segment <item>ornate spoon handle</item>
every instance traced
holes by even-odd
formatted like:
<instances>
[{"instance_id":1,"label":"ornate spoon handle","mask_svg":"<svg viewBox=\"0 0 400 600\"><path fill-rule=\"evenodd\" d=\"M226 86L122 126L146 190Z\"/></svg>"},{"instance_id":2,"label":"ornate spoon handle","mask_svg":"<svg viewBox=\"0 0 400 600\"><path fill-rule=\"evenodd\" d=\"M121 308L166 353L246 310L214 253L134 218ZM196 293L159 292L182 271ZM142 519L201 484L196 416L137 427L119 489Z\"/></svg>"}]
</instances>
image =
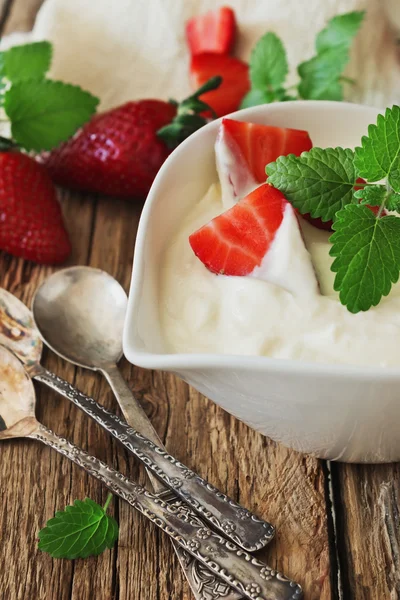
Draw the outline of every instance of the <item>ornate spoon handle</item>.
<instances>
[{"instance_id":1,"label":"ornate spoon handle","mask_svg":"<svg viewBox=\"0 0 400 600\"><path fill-rule=\"evenodd\" d=\"M34 378L43 382L69 399L125 446L130 452L140 460L161 480L215 528L221 531L224 535L243 548L249 551L255 551L265 546L272 538L274 534L273 526L259 518L235 502L137 431L132 428L126 423L97 403L94 399L87 396L59 377L43 368L34 374Z\"/></svg>"},{"instance_id":2,"label":"ornate spoon handle","mask_svg":"<svg viewBox=\"0 0 400 600\"><path fill-rule=\"evenodd\" d=\"M167 504L159 497L147 491L141 486L130 481L123 475L71 443L57 435L39 423L37 429L27 436L38 440L53 448L74 462L103 483L165 532L177 543L215 574L247 598L251 600L298 600L303 596L300 586L289 580L223 537L205 527L194 512L185 504Z\"/></svg>"}]
</instances>

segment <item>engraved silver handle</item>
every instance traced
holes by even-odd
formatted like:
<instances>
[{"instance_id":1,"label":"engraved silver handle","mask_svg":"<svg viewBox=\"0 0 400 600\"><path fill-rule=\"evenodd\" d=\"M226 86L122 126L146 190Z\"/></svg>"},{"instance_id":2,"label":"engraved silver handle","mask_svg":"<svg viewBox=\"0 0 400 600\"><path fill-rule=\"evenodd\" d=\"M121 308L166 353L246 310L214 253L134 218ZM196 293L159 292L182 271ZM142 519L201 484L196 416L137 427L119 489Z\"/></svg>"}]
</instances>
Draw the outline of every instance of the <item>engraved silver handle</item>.
<instances>
[{"instance_id":1,"label":"engraved silver handle","mask_svg":"<svg viewBox=\"0 0 400 600\"><path fill-rule=\"evenodd\" d=\"M249 600L299 600L302 596L302 591L299 585L289 580L220 535L206 528L196 514L184 503L171 505L167 504L158 496L147 491L141 486L130 481L123 475L71 443L57 435L43 425L38 424L38 428L27 436L38 440L53 448L71 460L93 476L101 481L114 492L154 523L190 554L207 566L209 570L225 581Z\"/></svg>"},{"instance_id":2,"label":"engraved silver handle","mask_svg":"<svg viewBox=\"0 0 400 600\"><path fill-rule=\"evenodd\" d=\"M198 561L175 542L171 540L181 566L196 600L242 600L243 596L212 572L202 563ZM132 415L135 415L135 420L138 428L156 443L160 443L158 436L147 416L138 402L134 399L133 403L124 402L125 409L124 416L128 422L132 421ZM32 375L53 389L71 400L69 395L72 386L57 376L43 369L42 365L36 365ZM182 501L160 482L146 467L152 485L155 493L162 494L165 500L164 492L167 490L170 503ZM122 384L117 386L119 395L124 391ZM128 388L128 392L132 398L131 392ZM116 383L115 377L112 383ZM112 386L115 394L114 386Z\"/></svg>"},{"instance_id":3,"label":"engraved silver handle","mask_svg":"<svg viewBox=\"0 0 400 600\"><path fill-rule=\"evenodd\" d=\"M43 368L34 375L35 379L42 381L65 396L96 421L115 438L120 441L123 445L172 490L211 524L238 545L249 551L256 551L265 546L272 538L274 534L274 529L272 525L262 520L235 502L152 442L109 411L59 377Z\"/></svg>"},{"instance_id":4,"label":"engraved silver handle","mask_svg":"<svg viewBox=\"0 0 400 600\"><path fill-rule=\"evenodd\" d=\"M173 547L196 600L242 600L243 596L218 577L203 564L198 561L175 542L171 540ZM110 385L126 420L129 425L139 431L160 448L165 449L157 433L142 407L135 397L122 376L118 367L112 364L102 371ZM154 492L159 495L170 504L182 501L174 494L146 467L147 474Z\"/></svg>"}]
</instances>

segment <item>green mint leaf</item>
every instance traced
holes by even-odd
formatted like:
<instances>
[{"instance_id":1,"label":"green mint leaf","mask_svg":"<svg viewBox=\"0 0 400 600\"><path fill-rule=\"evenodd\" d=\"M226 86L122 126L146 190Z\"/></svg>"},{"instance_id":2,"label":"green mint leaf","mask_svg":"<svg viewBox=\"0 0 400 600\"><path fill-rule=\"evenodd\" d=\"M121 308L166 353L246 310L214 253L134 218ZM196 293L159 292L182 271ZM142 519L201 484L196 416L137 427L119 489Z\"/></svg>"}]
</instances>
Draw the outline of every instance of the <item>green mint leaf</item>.
<instances>
[{"instance_id":1,"label":"green mint leaf","mask_svg":"<svg viewBox=\"0 0 400 600\"><path fill-rule=\"evenodd\" d=\"M298 73L301 80L298 87L300 97L304 99L323 100L332 100L341 101L343 98L343 84L340 80L341 75L349 59L348 48L340 48L333 48L325 50L309 60L302 63L298 66Z\"/></svg>"},{"instance_id":2,"label":"green mint leaf","mask_svg":"<svg viewBox=\"0 0 400 600\"><path fill-rule=\"evenodd\" d=\"M351 43L359 28L364 16L364 11L355 11L334 17L329 21L327 26L318 35L316 39L316 46L317 54L309 60L302 63L298 66L298 72L301 80L298 88L300 96L305 99L334 100L339 101L343 99L343 82L348 80L342 77L342 73L348 62Z\"/></svg>"},{"instance_id":3,"label":"green mint leaf","mask_svg":"<svg viewBox=\"0 0 400 600\"><path fill-rule=\"evenodd\" d=\"M275 33L269 32L262 36L252 51L250 59L250 79L252 87L257 89L270 91L281 87L285 80L288 72L288 65L286 53L282 41Z\"/></svg>"},{"instance_id":4,"label":"green mint leaf","mask_svg":"<svg viewBox=\"0 0 400 600\"><path fill-rule=\"evenodd\" d=\"M386 198L387 194L387 190L386 186L382 185L370 185L372 186L367 186L354 192L354 198L360 200L360 204L366 204L370 206L380 206Z\"/></svg>"},{"instance_id":5,"label":"green mint leaf","mask_svg":"<svg viewBox=\"0 0 400 600\"><path fill-rule=\"evenodd\" d=\"M393 211L400 212L400 194L399 194L395 192L390 192L392 193L389 193L386 199L386 203L385 205L388 210Z\"/></svg>"},{"instance_id":6,"label":"green mint leaf","mask_svg":"<svg viewBox=\"0 0 400 600\"><path fill-rule=\"evenodd\" d=\"M364 311L378 304L383 296L387 296L391 290L392 284L398 282L400 271L400 218L393 216L386 216L379 218L366 206L352 204L337 213L335 222L333 227L335 231L330 238L332 245L330 252L331 256L336 257L332 265L331 270L336 273L334 284L334 289L339 292L340 301L353 313Z\"/></svg>"},{"instance_id":7,"label":"green mint leaf","mask_svg":"<svg viewBox=\"0 0 400 600\"><path fill-rule=\"evenodd\" d=\"M357 33L363 20L365 15L365 11L355 11L336 16L331 19L326 26L318 35L316 39L316 45L317 53L320 53L328 49L340 47L345 47L349 51L353 38Z\"/></svg>"},{"instance_id":8,"label":"green mint leaf","mask_svg":"<svg viewBox=\"0 0 400 600\"><path fill-rule=\"evenodd\" d=\"M31 79L39 79L44 77L50 66L52 57L52 45L46 41L41 42L36 42L13 47L2 53L2 65L1 72L3 76L13 83L24 80Z\"/></svg>"},{"instance_id":9,"label":"green mint leaf","mask_svg":"<svg viewBox=\"0 0 400 600\"><path fill-rule=\"evenodd\" d=\"M394 106L391 108L386 108L385 115L379 114L377 120L377 124L369 125L368 130L368 136L363 136L361 143L361 147L355 148L355 166L360 176L371 182L375 182L387 178L389 183L395 192L400 192L400 106Z\"/></svg>"},{"instance_id":10,"label":"green mint leaf","mask_svg":"<svg viewBox=\"0 0 400 600\"><path fill-rule=\"evenodd\" d=\"M114 518L105 513L110 499L110 494L104 508L87 498L83 501L75 500L74 505L66 507L64 511L57 512L55 516L47 522L46 527L39 532L39 549L49 554L54 558L62 558L73 559L99 555L107 548L112 548L118 536L118 526Z\"/></svg>"},{"instance_id":11,"label":"green mint leaf","mask_svg":"<svg viewBox=\"0 0 400 600\"><path fill-rule=\"evenodd\" d=\"M15 83L5 92L4 109L11 122L11 130L13 139L26 150L32 150L36 151L49 150L71 137L94 113L98 104L99 100L88 92L83 91L80 87L49 80L28 80Z\"/></svg>"},{"instance_id":12,"label":"green mint leaf","mask_svg":"<svg viewBox=\"0 0 400 600\"><path fill-rule=\"evenodd\" d=\"M240 107L241 109L259 105L271 103L277 100L277 95L272 91L263 90L255 89L251 89L244 97L241 103Z\"/></svg>"},{"instance_id":13,"label":"green mint leaf","mask_svg":"<svg viewBox=\"0 0 400 600\"><path fill-rule=\"evenodd\" d=\"M353 201L353 189L357 179L354 167L354 154L352 150L338 147L325 149L313 148L308 152L303 152L300 157L293 155L279 157L276 162L270 163L266 168L269 183L278 188L301 214L309 214L313 217L320 218L324 221L333 220L337 211Z\"/></svg>"}]
</instances>

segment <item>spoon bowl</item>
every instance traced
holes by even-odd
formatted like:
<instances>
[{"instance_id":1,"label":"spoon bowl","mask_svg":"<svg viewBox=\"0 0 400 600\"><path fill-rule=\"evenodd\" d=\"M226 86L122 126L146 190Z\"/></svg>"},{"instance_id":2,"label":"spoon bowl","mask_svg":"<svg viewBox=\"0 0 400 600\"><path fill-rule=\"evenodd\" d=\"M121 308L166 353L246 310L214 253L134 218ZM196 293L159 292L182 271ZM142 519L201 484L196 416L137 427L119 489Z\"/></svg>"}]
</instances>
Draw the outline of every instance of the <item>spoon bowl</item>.
<instances>
[{"instance_id":1,"label":"spoon bowl","mask_svg":"<svg viewBox=\"0 0 400 600\"><path fill-rule=\"evenodd\" d=\"M38 289L34 298L32 308L36 324L47 345L63 358L79 366L95 370L101 370L118 362L122 356L122 334L127 304L127 295L119 283L104 271L88 267L80 266L62 270L49 277Z\"/></svg>"},{"instance_id":2,"label":"spoon bowl","mask_svg":"<svg viewBox=\"0 0 400 600\"><path fill-rule=\"evenodd\" d=\"M35 391L31 380L19 359L11 352L0 345L0 440L21 437L26 437L36 429L38 424L35 417Z\"/></svg>"},{"instance_id":3,"label":"spoon bowl","mask_svg":"<svg viewBox=\"0 0 400 600\"><path fill-rule=\"evenodd\" d=\"M27 368L36 366L40 361L43 345L38 331L34 323L32 314L28 307L24 304L12 294L1 288L0 289L0 343L12 351Z\"/></svg>"}]
</instances>

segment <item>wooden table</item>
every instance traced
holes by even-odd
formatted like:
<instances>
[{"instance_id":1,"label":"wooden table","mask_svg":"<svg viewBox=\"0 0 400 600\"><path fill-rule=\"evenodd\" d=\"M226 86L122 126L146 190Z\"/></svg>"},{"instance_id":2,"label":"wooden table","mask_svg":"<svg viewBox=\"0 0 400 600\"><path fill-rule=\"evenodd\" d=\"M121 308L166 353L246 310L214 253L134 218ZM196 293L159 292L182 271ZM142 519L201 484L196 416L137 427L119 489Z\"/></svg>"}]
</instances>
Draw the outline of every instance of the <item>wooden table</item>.
<instances>
[{"instance_id":1,"label":"wooden table","mask_svg":"<svg viewBox=\"0 0 400 600\"><path fill-rule=\"evenodd\" d=\"M399 465L372 466L332 465L296 453L254 432L172 375L142 370L123 362L123 372L170 452L234 498L277 525L277 538L262 555L267 562L303 584L306 600L392 600L400 597ZM0 600L191 600L191 596L168 539L121 501L114 500L113 512L120 524L120 537L115 548L96 558L75 561L55 560L37 550L37 532L54 513L77 498L88 496L101 503L105 501L107 490L65 459L38 443L11 441L2 443L0 451ZM135 237L141 206L122 201L72 194L62 190L61 199L74 250L70 263L90 265L104 269L116 277L128 289ZM42 387L38 387L38 416L44 423L133 478L144 481L143 472L126 453L71 404ZM0 284L29 304L35 289L51 270L0 254ZM47 352L44 360L48 367L116 411L117 406L107 385L100 377L69 365ZM42 0L1 0L0 26L3 33L30 29Z\"/></svg>"}]
</instances>

